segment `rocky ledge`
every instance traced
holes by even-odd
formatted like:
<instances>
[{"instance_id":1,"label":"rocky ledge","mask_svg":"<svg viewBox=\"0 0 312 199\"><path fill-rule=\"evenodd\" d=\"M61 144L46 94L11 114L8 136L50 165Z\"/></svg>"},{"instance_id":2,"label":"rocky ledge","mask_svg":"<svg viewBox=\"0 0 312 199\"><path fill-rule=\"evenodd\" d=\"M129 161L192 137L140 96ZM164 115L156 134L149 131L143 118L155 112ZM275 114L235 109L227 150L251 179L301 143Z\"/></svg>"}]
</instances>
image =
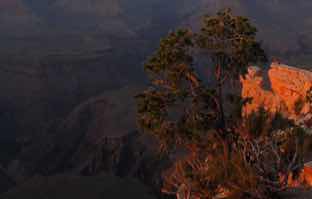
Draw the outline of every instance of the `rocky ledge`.
<instances>
[{"instance_id":1,"label":"rocky ledge","mask_svg":"<svg viewBox=\"0 0 312 199\"><path fill-rule=\"evenodd\" d=\"M242 89L242 98L252 98L252 101L244 107L243 114L247 115L257 110L261 107L272 113L279 112L289 118L297 120L303 117L308 117L311 107L306 101L306 97L307 93L312 86L312 72L306 70L277 63L272 63L267 73L262 70L258 67L249 67L248 72L244 77L241 77Z\"/></svg>"}]
</instances>

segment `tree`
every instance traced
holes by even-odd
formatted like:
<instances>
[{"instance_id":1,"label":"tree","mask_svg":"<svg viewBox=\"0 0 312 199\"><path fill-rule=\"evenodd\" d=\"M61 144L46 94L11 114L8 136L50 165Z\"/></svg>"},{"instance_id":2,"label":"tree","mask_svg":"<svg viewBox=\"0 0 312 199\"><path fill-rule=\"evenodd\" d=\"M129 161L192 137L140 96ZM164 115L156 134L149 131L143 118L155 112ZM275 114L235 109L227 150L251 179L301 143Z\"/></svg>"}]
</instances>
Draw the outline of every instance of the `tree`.
<instances>
[{"instance_id":1,"label":"tree","mask_svg":"<svg viewBox=\"0 0 312 199\"><path fill-rule=\"evenodd\" d=\"M263 63L267 61L265 53L260 44L256 39L257 29L249 22L248 18L233 15L230 9L223 10L225 11L218 12L216 16L204 16L202 27L197 39L198 44L201 49L203 49L210 59L210 62L214 68L215 72L215 76L217 83L217 95L219 104L220 122L220 128L226 128L224 113L223 94L222 90L224 83L230 78L238 79L240 75L245 74L248 66L252 63Z\"/></svg>"},{"instance_id":2,"label":"tree","mask_svg":"<svg viewBox=\"0 0 312 199\"><path fill-rule=\"evenodd\" d=\"M178 199L200 198L201 199L224 198L231 199L268 199L279 198L278 194L292 186L300 185L303 182L299 180L303 164L302 160L303 152L303 142L307 137L301 128L294 125L293 122L283 118L278 114L271 118L268 113L262 111L255 113L244 119L233 133L234 138L232 144L231 156L225 165L222 155L222 143L214 137L217 134L211 134L192 147L189 153L185 156L176 160L171 168L165 172L164 181L163 192L169 194L176 194Z\"/></svg>"},{"instance_id":3,"label":"tree","mask_svg":"<svg viewBox=\"0 0 312 199\"><path fill-rule=\"evenodd\" d=\"M226 137L228 133L226 131L227 127L225 117L223 95L223 86L226 81L230 79L239 79L239 75L245 75L247 68L251 63L262 63L266 61L266 55L260 44L256 39L257 29L249 22L248 18L233 15L230 9L228 9L218 12L216 16L204 16L202 27L197 39L198 46L207 54L214 69L215 73L215 78L217 82L217 90L216 95L218 103L218 130L220 135L224 141L224 154L225 162L228 158L229 150Z\"/></svg>"},{"instance_id":4,"label":"tree","mask_svg":"<svg viewBox=\"0 0 312 199\"><path fill-rule=\"evenodd\" d=\"M182 147L188 152L173 164L173 168L167 171L171 174L165 176L165 192L182 194L186 199L190 196L200 198L213 198L221 192L227 192L243 198L247 195L255 198L270 195L273 186L279 178L280 173L287 174L293 171L293 167L284 172L280 164L285 162L279 156L285 155L280 147L299 134L289 123L286 135L292 135L281 141L273 136L276 131L272 122L278 122L269 116L262 117L261 111L256 117L260 122L256 129L264 128L260 131L254 132L252 128L248 128L248 120L239 116L233 117L232 109L238 112L236 107L242 107L246 101L236 96L231 96L231 100L225 102L232 104L230 108L225 109L223 87L228 80L236 80L247 71L247 67L251 64L266 61L266 57L260 43L256 41L256 28L250 24L249 19L239 16L234 16L229 9L218 12L214 17L204 17L202 28L199 33L194 33L190 30L184 29L171 33L165 38L161 40L159 49L150 57L145 65L145 69L149 75L151 82L150 87L137 96L138 108L138 123L144 132L150 133L158 139L162 150L169 154L180 152ZM216 87L201 81L196 71L195 63L199 50L204 52L215 72ZM290 149L286 157L293 160L290 164L300 165L301 156L297 155L298 147L297 143L295 149ZM263 160L268 160L268 165L263 165ZM277 154L272 160L272 153ZM261 159L254 160L254 157L261 157ZM274 171L268 170L273 165ZM278 183L277 189L283 186ZM241 173L241 177L234 173ZM254 146L258 147L255 152Z\"/></svg>"},{"instance_id":5,"label":"tree","mask_svg":"<svg viewBox=\"0 0 312 199\"><path fill-rule=\"evenodd\" d=\"M185 144L199 137L200 134L206 131L210 125L208 121L215 121L214 95L214 91L204 87L196 74L192 64L193 60L191 53L194 46L194 36L190 30L179 30L176 32L171 33L161 41L159 50L150 58L145 67L150 76L152 84L150 88L137 96L138 102L138 121L140 125L145 131L150 132L157 137L161 142L162 149L175 148L177 144Z\"/></svg>"}]
</instances>

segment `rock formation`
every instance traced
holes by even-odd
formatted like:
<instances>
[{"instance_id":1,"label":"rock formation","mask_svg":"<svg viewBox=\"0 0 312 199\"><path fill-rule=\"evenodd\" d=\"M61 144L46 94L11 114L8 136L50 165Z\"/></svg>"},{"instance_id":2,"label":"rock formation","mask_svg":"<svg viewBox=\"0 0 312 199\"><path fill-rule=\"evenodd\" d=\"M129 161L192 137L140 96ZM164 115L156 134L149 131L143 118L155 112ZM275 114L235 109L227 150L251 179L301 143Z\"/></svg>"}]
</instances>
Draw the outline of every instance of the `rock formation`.
<instances>
[{"instance_id":1,"label":"rock formation","mask_svg":"<svg viewBox=\"0 0 312 199\"><path fill-rule=\"evenodd\" d=\"M122 177L131 177L136 178L159 191L162 167L166 166L166 161L159 160L156 151L155 142L147 136L142 135L135 130L135 101L133 94L138 92L136 88L127 87L117 92L108 92L100 96L92 98L76 107L64 120L42 133L39 137L34 139L33 143L26 144L22 151L18 156L9 166L9 172L19 184L37 174L47 176L52 176L59 173L69 173L75 175L82 175L91 176L100 174L103 172Z\"/></svg>"},{"instance_id":2,"label":"rock formation","mask_svg":"<svg viewBox=\"0 0 312 199\"><path fill-rule=\"evenodd\" d=\"M305 70L276 63L273 63L268 71L268 80L265 80L266 75L257 67L249 67L248 72L244 77L241 77L242 89L242 98L251 98L251 102L245 105L243 109L243 115L246 116L262 108L271 113L274 113L278 112L283 114L287 118L292 119L299 125L306 129L307 133L311 134L312 125L311 124L312 119L311 106L306 99L307 95L312 87L312 72ZM305 183L310 187L312 184L312 171L311 162L305 164L305 166L301 173L299 181L292 181L290 177L288 182L290 186L297 186L301 183ZM270 87L266 87L264 83L269 83Z\"/></svg>"},{"instance_id":3,"label":"rock formation","mask_svg":"<svg viewBox=\"0 0 312 199\"><path fill-rule=\"evenodd\" d=\"M272 113L279 112L288 118L297 120L310 113L310 105L306 101L306 97L307 93L312 86L312 72L305 70L276 63L273 62L268 72L268 79L269 87L265 87L266 80L264 82L265 74L257 67L250 67L245 77L241 77L242 89L242 98L252 98L252 101L244 107L243 114L247 115L257 110L261 107Z\"/></svg>"},{"instance_id":4,"label":"rock formation","mask_svg":"<svg viewBox=\"0 0 312 199\"><path fill-rule=\"evenodd\" d=\"M33 139L33 143L24 143L25 146L17 158L18 163L15 161L9 168L14 170L10 173L15 174L19 171L25 171L22 176L26 175L26 177L35 173L41 173L47 175L52 173L56 170L66 170L70 168L75 170L83 167L94 158L96 152L104 150L108 153L115 151L115 155L119 155L119 151L126 142L127 138L135 131L135 104L134 99L130 93L135 91L135 89L126 88L116 92L108 92L99 97L94 97L79 105L63 119L50 127L45 131ZM32 155L36 152L36 156Z\"/></svg>"},{"instance_id":5,"label":"rock formation","mask_svg":"<svg viewBox=\"0 0 312 199\"><path fill-rule=\"evenodd\" d=\"M241 77L242 89L242 97L245 98L251 98L251 102L245 105L243 112L244 115L248 115L253 112L258 110L261 106L267 110L274 112L280 111L284 109L285 109L284 104L281 98L271 91L269 90L265 90L264 87L264 82L262 72L260 68L256 67L248 67L248 73L244 76L246 77Z\"/></svg>"}]
</instances>

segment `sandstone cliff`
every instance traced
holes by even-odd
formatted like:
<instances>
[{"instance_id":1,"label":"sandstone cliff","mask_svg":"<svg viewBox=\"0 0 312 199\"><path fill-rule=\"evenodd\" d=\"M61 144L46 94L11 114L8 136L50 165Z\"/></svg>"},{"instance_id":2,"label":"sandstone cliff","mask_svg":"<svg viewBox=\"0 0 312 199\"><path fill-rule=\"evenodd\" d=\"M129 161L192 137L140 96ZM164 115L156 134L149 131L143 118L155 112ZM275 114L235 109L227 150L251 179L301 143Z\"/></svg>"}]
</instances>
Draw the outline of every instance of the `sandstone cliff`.
<instances>
[{"instance_id":1,"label":"sandstone cliff","mask_svg":"<svg viewBox=\"0 0 312 199\"><path fill-rule=\"evenodd\" d=\"M276 63L273 62L267 74L259 68L257 67L250 67L245 77L241 77L242 89L242 98L252 98L252 101L244 107L243 114L247 115L261 107L272 113L280 112L289 118L298 120L309 115L310 109L310 105L306 101L306 94L312 86L312 72L305 70L289 66ZM265 88L264 84L267 82L263 80L268 74L268 79L269 87Z\"/></svg>"}]
</instances>

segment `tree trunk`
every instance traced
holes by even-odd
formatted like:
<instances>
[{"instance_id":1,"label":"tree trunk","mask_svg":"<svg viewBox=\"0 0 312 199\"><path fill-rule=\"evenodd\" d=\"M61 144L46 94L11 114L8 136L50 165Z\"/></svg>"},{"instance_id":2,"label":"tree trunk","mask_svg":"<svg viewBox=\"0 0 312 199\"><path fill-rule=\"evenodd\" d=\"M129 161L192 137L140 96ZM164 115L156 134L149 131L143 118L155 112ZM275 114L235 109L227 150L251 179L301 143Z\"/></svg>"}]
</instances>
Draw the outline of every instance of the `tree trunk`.
<instances>
[{"instance_id":1,"label":"tree trunk","mask_svg":"<svg viewBox=\"0 0 312 199\"><path fill-rule=\"evenodd\" d=\"M221 140L223 148L223 152L224 152L223 156L224 160L224 166L227 167L228 161L229 161L231 157L230 156L231 149L230 148L230 144L227 139L226 130L226 126L224 109L223 100L223 90L222 69L220 64L218 64L216 69L217 89L217 97L219 105L219 116L218 127L219 135L221 136Z\"/></svg>"},{"instance_id":2,"label":"tree trunk","mask_svg":"<svg viewBox=\"0 0 312 199\"><path fill-rule=\"evenodd\" d=\"M223 99L223 91L221 83L219 81L218 85L219 83L218 88L218 97L220 112L220 128L223 130L225 130L225 116L224 112Z\"/></svg>"},{"instance_id":3,"label":"tree trunk","mask_svg":"<svg viewBox=\"0 0 312 199\"><path fill-rule=\"evenodd\" d=\"M222 74L222 70L221 65L218 64L216 70L217 89L217 97L219 105L219 124L218 124L220 129L225 130L225 118L223 102L223 89Z\"/></svg>"},{"instance_id":4,"label":"tree trunk","mask_svg":"<svg viewBox=\"0 0 312 199\"><path fill-rule=\"evenodd\" d=\"M225 136L224 138L224 131L223 131L220 129L218 129L217 136L218 137L220 142L218 143L221 143L223 152L223 168L225 173L225 177L227 177L229 175L228 170L229 160L230 162L231 156L231 147L229 142Z\"/></svg>"}]
</instances>

